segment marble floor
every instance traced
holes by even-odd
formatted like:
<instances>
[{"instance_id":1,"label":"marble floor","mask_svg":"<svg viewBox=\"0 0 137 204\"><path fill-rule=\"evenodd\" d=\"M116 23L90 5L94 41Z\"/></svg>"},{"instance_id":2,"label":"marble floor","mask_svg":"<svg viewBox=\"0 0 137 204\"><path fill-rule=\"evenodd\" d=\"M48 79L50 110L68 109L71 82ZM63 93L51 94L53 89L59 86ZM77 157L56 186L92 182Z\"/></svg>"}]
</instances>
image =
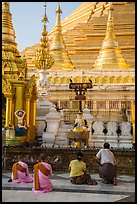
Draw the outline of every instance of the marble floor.
<instances>
[{"instance_id":1,"label":"marble floor","mask_svg":"<svg viewBox=\"0 0 137 204\"><path fill-rule=\"evenodd\" d=\"M3 173L2 178L2 202L135 202L135 176L123 175L118 175L117 178L118 183L116 187L111 184L106 184L102 183L100 178L99 178L98 174L91 174L91 177L97 180L98 184L97 186L83 184L85 185L74 185L70 183L69 178L69 173L54 173L50 178L53 184L53 191L49 192L50 193L37 194L32 192L32 183L24 184L13 184L11 181L9 184L8 179L10 178L10 174L9 172L7 173Z\"/></svg>"}]
</instances>

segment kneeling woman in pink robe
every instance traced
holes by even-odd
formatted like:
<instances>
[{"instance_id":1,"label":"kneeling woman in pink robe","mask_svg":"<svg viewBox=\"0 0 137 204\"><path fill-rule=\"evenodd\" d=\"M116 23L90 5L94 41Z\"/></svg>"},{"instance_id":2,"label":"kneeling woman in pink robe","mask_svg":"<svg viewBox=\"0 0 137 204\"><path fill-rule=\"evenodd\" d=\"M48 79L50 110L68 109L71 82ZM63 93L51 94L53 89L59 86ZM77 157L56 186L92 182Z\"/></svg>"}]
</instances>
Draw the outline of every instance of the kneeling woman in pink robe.
<instances>
[{"instance_id":1,"label":"kneeling woman in pink robe","mask_svg":"<svg viewBox=\"0 0 137 204\"><path fill-rule=\"evenodd\" d=\"M20 160L22 159L23 161L23 157L21 156L19 156L18 159L19 161L14 164L13 163L12 169L12 173L11 178L13 182L18 183L29 183L33 182L33 176L29 174L29 172L28 165L24 162Z\"/></svg>"},{"instance_id":2,"label":"kneeling woman in pink robe","mask_svg":"<svg viewBox=\"0 0 137 204\"><path fill-rule=\"evenodd\" d=\"M40 160L40 162L34 165L34 177L33 186L32 190L33 192L44 193L52 191L53 187L52 183L49 179L49 176L52 175L52 169L51 165L47 163L46 159L46 155L45 154L41 154L40 157L41 162Z\"/></svg>"}]
</instances>

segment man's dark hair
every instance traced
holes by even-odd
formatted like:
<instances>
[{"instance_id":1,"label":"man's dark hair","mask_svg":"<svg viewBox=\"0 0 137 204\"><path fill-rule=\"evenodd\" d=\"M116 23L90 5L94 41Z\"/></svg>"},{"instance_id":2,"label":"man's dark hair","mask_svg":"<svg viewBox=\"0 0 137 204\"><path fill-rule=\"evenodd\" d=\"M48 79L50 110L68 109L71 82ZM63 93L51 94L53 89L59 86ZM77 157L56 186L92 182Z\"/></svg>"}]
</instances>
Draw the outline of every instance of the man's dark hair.
<instances>
[{"instance_id":1,"label":"man's dark hair","mask_svg":"<svg viewBox=\"0 0 137 204\"><path fill-rule=\"evenodd\" d=\"M105 144L103 145L105 149L110 149L110 144L106 142L107 143L103 143Z\"/></svg>"},{"instance_id":2,"label":"man's dark hair","mask_svg":"<svg viewBox=\"0 0 137 204\"><path fill-rule=\"evenodd\" d=\"M79 151L78 153L77 151L77 158L80 162L81 161L83 157L83 153Z\"/></svg>"}]
</instances>

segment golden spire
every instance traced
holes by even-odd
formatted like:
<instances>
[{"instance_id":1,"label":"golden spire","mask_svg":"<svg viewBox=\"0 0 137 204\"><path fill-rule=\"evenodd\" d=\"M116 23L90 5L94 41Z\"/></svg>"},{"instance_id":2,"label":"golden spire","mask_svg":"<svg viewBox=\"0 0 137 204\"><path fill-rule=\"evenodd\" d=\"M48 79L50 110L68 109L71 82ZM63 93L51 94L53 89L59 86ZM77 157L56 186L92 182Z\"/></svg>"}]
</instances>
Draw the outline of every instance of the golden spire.
<instances>
[{"instance_id":1,"label":"golden spire","mask_svg":"<svg viewBox=\"0 0 137 204\"><path fill-rule=\"evenodd\" d=\"M59 2L58 3L56 11L56 15L57 13L56 18L56 24L55 28L54 41L51 47L52 52L53 51L64 50L64 47L63 46L61 37L62 33L61 20L60 15L62 12L62 10L61 10Z\"/></svg>"},{"instance_id":2,"label":"golden spire","mask_svg":"<svg viewBox=\"0 0 137 204\"><path fill-rule=\"evenodd\" d=\"M20 67L21 59L16 56L19 56L19 52L17 49L17 44L15 41L15 37L16 39L15 33L12 22L12 16L10 12L10 6L9 2L2 2L2 73L5 77L6 78L10 79L11 78L18 78L18 77L20 73Z\"/></svg>"},{"instance_id":3,"label":"golden spire","mask_svg":"<svg viewBox=\"0 0 137 204\"><path fill-rule=\"evenodd\" d=\"M48 19L46 15L46 1L44 6L45 8L45 12L44 16L42 20L43 24L43 28L42 33L41 31L42 36L40 40L41 41L40 44L40 49L39 47L35 55L35 65L38 69L42 69L45 70L51 68L51 67L54 63L54 59L52 54L50 54L49 42L48 41L48 36L47 36L48 34L46 26L46 24L48 21Z\"/></svg>"},{"instance_id":4,"label":"golden spire","mask_svg":"<svg viewBox=\"0 0 137 204\"><path fill-rule=\"evenodd\" d=\"M109 69L113 70L120 69L125 69L129 68L129 66L126 62L121 53L121 49L118 47L118 43L116 39L114 28L113 13L113 8L111 3L109 8L108 15L108 19L107 24L106 35L104 40L102 44L102 48L100 50L99 55L93 66L93 68L98 69Z\"/></svg>"},{"instance_id":5,"label":"golden spire","mask_svg":"<svg viewBox=\"0 0 137 204\"><path fill-rule=\"evenodd\" d=\"M56 12L57 16L56 17L56 22L54 35L53 44L51 46L51 50L54 55L55 61L54 65L52 66L51 70L63 69L64 70L70 70L74 69L74 67L70 59L67 51L66 48L63 37L62 32L61 20L60 15L62 12L61 7L60 9L60 4L59 1L57 7Z\"/></svg>"},{"instance_id":6,"label":"golden spire","mask_svg":"<svg viewBox=\"0 0 137 204\"><path fill-rule=\"evenodd\" d=\"M2 2L2 40L3 42L7 42L7 41L11 43L15 43L15 37L16 39L15 33L12 22L12 16L10 12L10 7L9 2Z\"/></svg>"}]
</instances>

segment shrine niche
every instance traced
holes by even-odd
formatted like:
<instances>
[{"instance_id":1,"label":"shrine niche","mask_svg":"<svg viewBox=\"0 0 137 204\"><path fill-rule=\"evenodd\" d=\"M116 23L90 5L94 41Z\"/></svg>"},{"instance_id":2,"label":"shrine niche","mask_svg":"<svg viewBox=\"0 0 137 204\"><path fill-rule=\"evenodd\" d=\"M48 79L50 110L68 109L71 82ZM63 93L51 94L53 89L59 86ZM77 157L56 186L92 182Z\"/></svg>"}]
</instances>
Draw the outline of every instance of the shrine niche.
<instances>
[{"instance_id":1,"label":"shrine niche","mask_svg":"<svg viewBox=\"0 0 137 204\"><path fill-rule=\"evenodd\" d=\"M17 79L8 79L2 78L2 85L3 99L5 98L6 103L5 124L4 129L5 127L6 133L5 144L7 145L14 146L19 145L23 143L30 142L34 141L36 136L36 130L35 132L36 126L35 122L36 120L36 108L37 92L36 81L35 76L33 76L29 79L25 78L26 79L23 79L19 77L17 81Z\"/></svg>"}]
</instances>

